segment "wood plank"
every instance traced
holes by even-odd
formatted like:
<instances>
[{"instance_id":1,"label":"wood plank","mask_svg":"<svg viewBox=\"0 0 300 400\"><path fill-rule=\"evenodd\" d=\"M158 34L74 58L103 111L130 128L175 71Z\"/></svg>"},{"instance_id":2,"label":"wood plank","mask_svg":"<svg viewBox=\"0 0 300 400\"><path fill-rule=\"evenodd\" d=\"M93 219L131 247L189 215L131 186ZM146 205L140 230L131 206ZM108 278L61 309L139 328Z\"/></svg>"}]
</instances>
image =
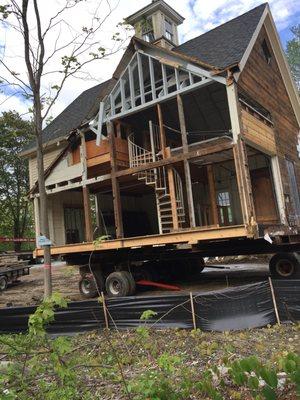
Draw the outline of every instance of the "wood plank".
<instances>
[{"instance_id":1,"label":"wood plank","mask_svg":"<svg viewBox=\"0 0 300 400\"><path fill-rule=\"evenodd\" d=\"M216 224L215 225L219 223L218 210L218 209L215 186L215 180L213 168L213 165L209 164L211 165L207 165L207 171L209 190L210 202L211 208L211 212L212 224Z\"/></svg>"},{"instance_id":2,"label":"wood plank","mask_svg":"<svg viewBox=\"0 0 300 400\"><path fill-rule=\"evenodd\" d=\"M151 246L184 243L196 244L198 242L220 239L241 238L252 238L255 236L243 225L237 225L239 226L202 228L197 228L162 234L153 235L131 238L127 238L105 241L96 246L92 243L59 246L51 247L51 253L52 255L77 253L94 251L97 252L135 247ZM36 249L34 255L40 258L43 254L43 249Z\"/></svg>"}]
</instances>

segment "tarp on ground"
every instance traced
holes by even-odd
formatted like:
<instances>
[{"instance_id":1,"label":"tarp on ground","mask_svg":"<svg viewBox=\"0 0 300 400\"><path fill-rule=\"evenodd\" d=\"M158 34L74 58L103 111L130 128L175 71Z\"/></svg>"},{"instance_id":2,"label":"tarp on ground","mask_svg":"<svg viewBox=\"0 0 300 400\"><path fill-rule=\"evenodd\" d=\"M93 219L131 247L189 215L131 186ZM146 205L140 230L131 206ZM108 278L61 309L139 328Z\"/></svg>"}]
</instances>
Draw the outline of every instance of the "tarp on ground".
<instances>
[{"instance_id":1,"label":"tarp on ground","mask_svg":"<svg viewBox=\"0 0 300 400\"><path fill-rule=\"evenodd\" d=\"M207 331L221 331L240 330L265 326L276 322L273 300L268 280L262 282L215 291L201 293L193 291L193 299L197 328ZM171 294L152 296L144 296L109 299L106 300L110 328L127 329L136 327L144 323L153 328L176 328L193 329L193 321L191 309L190 295L185 293L175 295ZM93 301L70 302L67 309L57 309L55 313L55 320L46 330L52 334L71 334L105 328L103 305L95 300ZM273 284L280 317L283 322L300 320L300 280L293 280L277 281L273 280ZM35 307L0 308L0 333L18 333L27 331L29 315L35 311ZM151 309L156 313L155 317L145 322L141 322L140 318L143 312Z\"/></svg>"}]
</instances>

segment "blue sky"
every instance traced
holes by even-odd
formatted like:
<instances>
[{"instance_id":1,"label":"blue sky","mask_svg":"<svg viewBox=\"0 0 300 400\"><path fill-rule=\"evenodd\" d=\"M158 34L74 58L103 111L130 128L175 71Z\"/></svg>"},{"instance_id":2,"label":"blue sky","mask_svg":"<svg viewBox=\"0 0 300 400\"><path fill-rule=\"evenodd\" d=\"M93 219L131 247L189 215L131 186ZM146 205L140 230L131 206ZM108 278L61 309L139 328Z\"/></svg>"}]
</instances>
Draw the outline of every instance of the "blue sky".
<instances>
[{"instance_id":1,"label":"blue sky","mask_svg":"<svg viewBox=\"0 0 300 400\"><path fill-rule=\"evenodd\" d=\"M179 28L181 42L191 39L261 4L262 0L164 0L185 18L184 22ZM89 72L93 80L72 79L68 81L63 90L51 113L54 118L59 113L79 95L84 90L111 77L111 73L115 68L122 54L121 52L106 60L97 63L89 64ZM269 4L284 48L291 35L290 28L300 22L300 0L270 0ZM109 21L105 32L101 32L101 39L106 41L111 39L113 29L124 18L150 3L150 0L109 0L119 4ZM6 38L6 52L12 63L12 69L20 73L26 80L26 72L21 61L23 56L22 41L13 34L6 31L0 27L0 47L2 38ZM28 112L28 103L20 96L14 96L12 88L5 88L5 93L0 93L0 112L11 109L24 113ZM81 29L84 24L84 13L89 5L98 4L99 0L87 0L84 4L84 10L75 8L69 19L74 27ZM47 2L39 0L43 7L41 11L46 22L54 12L54 7L65 0L52 0ZM43 83L45 88L49 87L53 84L49 80Z\"/></svg>"}]
</instances>

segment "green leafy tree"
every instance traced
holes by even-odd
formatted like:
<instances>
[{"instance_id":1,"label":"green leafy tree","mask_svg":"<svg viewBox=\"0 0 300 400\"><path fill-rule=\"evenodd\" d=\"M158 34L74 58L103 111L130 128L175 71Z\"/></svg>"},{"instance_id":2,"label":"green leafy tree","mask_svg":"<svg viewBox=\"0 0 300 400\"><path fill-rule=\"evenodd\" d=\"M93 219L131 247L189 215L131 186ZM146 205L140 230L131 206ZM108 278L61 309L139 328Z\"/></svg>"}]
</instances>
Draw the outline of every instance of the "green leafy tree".
<instances>
[{"instance_id":1,"label":"green leafy tree","mask_svg":"<svg viewBox=\"0 0 300 400\"><path fill-rule=\"evenodd\" d=\"M300 91L300 24L297 25L291 28L291 32L293 33L294 37L290 40L287 43L287 47L286 52L288 61L290 65L291 71L294 78L299 91Z\"/></svg>"},{"instance_id":2,"label":"green leafy tree","mask_svg":"<svg viewBox=\"0 0 300 400\"><path fill-rule=\"evenodd\" d=\"M30 210L30 205L25 194L29 191L28 167L28 163L18 155L24 147L33 137L33 126L31 122L23 120L19 114L12 111L2 113L0 117L0 133L1 137L0 146L0 236L16 237L21 238L28 235L31 235L32 217ZM15 243L15 250L20 250L20 243Z\"/></svg>"}]
</instances>

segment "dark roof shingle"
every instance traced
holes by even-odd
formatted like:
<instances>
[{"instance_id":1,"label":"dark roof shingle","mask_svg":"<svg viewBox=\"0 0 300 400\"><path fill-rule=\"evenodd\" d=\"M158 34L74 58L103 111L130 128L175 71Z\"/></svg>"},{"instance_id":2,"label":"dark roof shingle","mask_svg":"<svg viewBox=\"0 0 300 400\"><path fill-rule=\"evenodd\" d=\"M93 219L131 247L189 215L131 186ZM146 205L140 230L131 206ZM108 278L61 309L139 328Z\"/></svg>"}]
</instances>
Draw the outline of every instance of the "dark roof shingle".
<instances>
[{"instance_id":1,"label":"dark roof shingle","mask_svg":"<svg viewBox=\"0 0 300 400\"><path fill-rule=\"evenodd\" d=\"M84 91L70 104L47 126L43 130L43 143L47 144L49 142L66 136L73 130L77 128L86 120L92 117L95 106L103 97L108 86L111 80L108 80ZM32 150L36 147L35 141L29 144L24 150L24 152Z\"/></svg>"},{"instance_id":2,"label":"dark roof shingle","mask_svg":"<svg viewBox=\"0 0 300 400\"><path fill-rule=\"evenodd\" d=\"M224 68L233 64L240 62L243 56L265 9L268 3L264 3L257 7L209 31L174 48L174 51L190 56L198 58L202 61L219 68Z\"/></svg>"}]
</instances>

